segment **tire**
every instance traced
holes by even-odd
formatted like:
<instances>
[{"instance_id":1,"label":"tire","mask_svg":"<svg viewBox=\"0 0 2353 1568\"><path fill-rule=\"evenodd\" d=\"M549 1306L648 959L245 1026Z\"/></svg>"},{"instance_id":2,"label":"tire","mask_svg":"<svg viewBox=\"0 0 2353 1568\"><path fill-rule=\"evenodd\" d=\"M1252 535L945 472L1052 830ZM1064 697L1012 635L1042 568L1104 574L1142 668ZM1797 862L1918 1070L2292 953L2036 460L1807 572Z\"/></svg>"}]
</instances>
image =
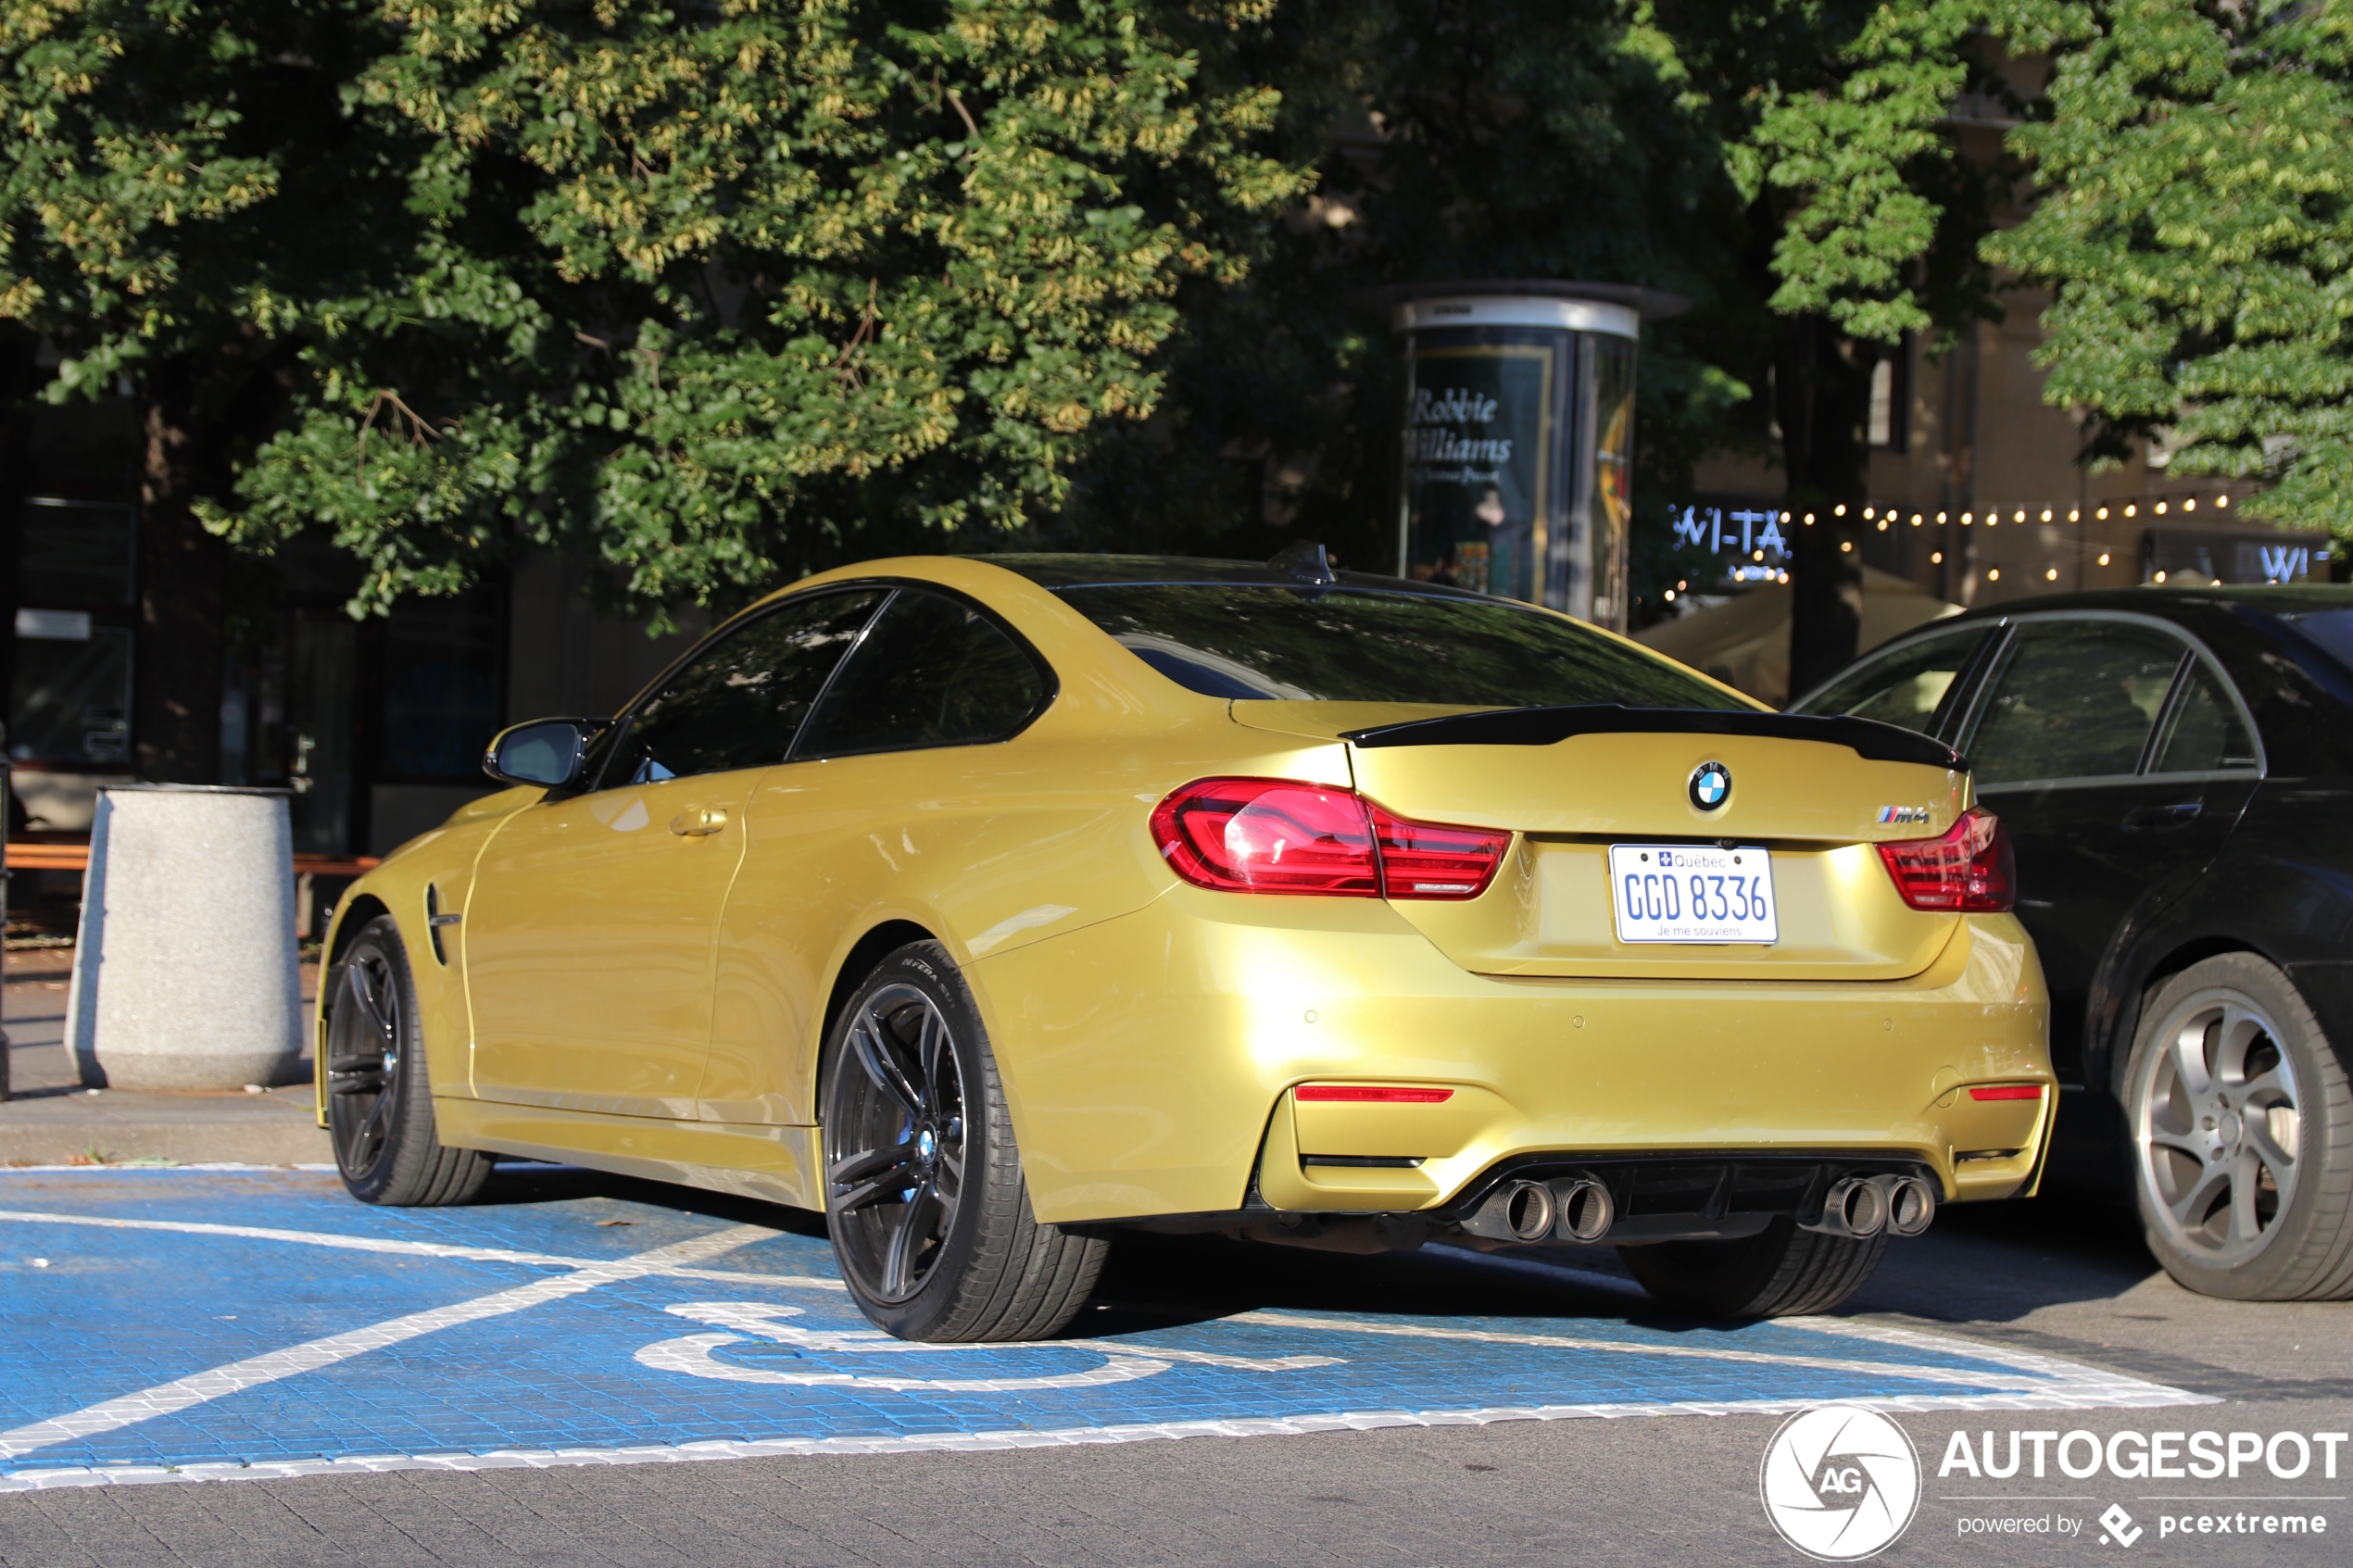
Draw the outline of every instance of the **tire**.
<instances>
[{"instance_id":1,"label":"tire","mask_svg":"<svg viewBox=\"0 0 2353 1568\"><path fill-rule=\"evenodd\" d=\"M2169 979L2148 998L2127 1065L2122 1095L2134 1192L2150 1250L2177 1283L2204 1295L2244 1300L2342 1299L2353 1296L2353 1101L2345 1069L2306 1003L2284 973L2255 954L2232 953L2200 961Z\"/></svg>"},{"instance_id":2,"label":"tire","mask_svg":"<svg viewBox=\"0 0 2353 1568\"><path fill-rule=\"evenodd\" d=\"M999 1073L973 997L943 948L931 941L898 948L870 972L829 1031L821 1079L828 1227L841 1272L856 1304L875 1325L902 1339L939 1342L1003 1342L1046 1338L1065 1325L1084 1306L1102 1268L1109 1242L1038 1223L1033 1214Z\"/></svg>"},{"instance_id":3,"label":"tire","mask_svg":"<svg viewBox=\"0 0 2353 1568\"><path fill-rule=\"evenodd\" d=\"M1660 1305L1703 1317L1750 1319L1825 1312L1848 1299L1874 1273L1888 1245L1884 1235L1863 1240L1800 1230L1791 1217L1780 1216L1756 1236L1735 1240L1667 1242L1618 1248L1629 1272Z\"/></svg>"},{"instance_id":4,"label":"tire","mask_svg":"<svg viewBox=\"0 0 2353 1568\"><path fill-rule=\"evenodd\" d=\"M355 1198L376 1206L456 1206L476 1198L493 1172L492 1155L444 1147L437 1139L421 1022L410 968L396 923L388 914L372 920L355 936L327 976L326 1074L329 1129L343 1183Z\"/></svg>"}]
</instances>

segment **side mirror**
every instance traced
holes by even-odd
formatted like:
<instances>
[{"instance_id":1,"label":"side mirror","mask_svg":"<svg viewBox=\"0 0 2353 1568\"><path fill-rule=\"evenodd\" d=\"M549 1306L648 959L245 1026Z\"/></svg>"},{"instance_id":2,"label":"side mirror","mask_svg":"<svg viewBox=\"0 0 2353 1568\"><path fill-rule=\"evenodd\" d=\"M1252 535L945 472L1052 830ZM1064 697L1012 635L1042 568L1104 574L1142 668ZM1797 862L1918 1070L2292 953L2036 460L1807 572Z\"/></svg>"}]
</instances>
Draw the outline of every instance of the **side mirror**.
<instances>
[{"instance_id":1,"label":"side mirror","mask_svg":"<svg viewBox=\"0 0 2353 1568\"><path fill-rule=\"evenodd\" d=\"M511 784L562 788L578 781L588 740L609 721L563 719L534 721L509 728L496 736L485 752L482 767L491 778Z\"/></svg>"}]
</instances>

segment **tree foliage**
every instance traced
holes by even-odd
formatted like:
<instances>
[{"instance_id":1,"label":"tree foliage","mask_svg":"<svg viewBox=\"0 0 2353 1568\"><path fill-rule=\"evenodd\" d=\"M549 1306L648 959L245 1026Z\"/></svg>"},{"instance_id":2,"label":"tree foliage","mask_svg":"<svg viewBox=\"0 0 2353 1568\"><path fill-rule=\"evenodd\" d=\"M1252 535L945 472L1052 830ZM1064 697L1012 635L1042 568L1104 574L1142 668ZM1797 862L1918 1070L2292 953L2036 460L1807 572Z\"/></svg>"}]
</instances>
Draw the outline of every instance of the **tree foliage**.
<instances>
[{"instance_id":1,"label":"tree foliage","mask_svg":"<svg viewBox=\"0 0 2353 1568\"><path fill-rule=\"evenodd\" d=\"M1278 100L1244 65L1265 0L753 0L673 5L635 0L20 0L0 15L7 172L0 177L0 307L65 345L57 397L132 381L155 399L184 381L182 440L220 446L228 465L192 478L192 506L212 530L255 548L320 527L368 565L367 608L410 590L446 591L518 546L560 547L598 560L615 596L639 611L738 597L806 560L836 531L864 519L954 532L1013 524L1063 500L1073 458L1098 425L1148 416L1164 394L1158 364L1185 281L1238 279L1266 213L1300 188L1296 171L1255 149Z\"/></svg>"},{"instance_id":2,"label":"tree foliage","mask_svg":"<svg viewBox=\"0 0 2353 1568\"><path fill-rule=\"evenodd\" d=\"M2032 217L1987 245L1990 257L2055 291L2042 359L2051 368L2047 396L2084 410L2095 458L2126 456L2132 440L2170 425L2177 446L2170 471L2272 480L2246 504L2250 515L2353 535L2353 6L2340 0L2224 4L2189 0L2102 0L2095 36L2058 63L2048 121L2021 127L2012 140L2032 159L2044 194Z\"/></svg>"}]
</instances>

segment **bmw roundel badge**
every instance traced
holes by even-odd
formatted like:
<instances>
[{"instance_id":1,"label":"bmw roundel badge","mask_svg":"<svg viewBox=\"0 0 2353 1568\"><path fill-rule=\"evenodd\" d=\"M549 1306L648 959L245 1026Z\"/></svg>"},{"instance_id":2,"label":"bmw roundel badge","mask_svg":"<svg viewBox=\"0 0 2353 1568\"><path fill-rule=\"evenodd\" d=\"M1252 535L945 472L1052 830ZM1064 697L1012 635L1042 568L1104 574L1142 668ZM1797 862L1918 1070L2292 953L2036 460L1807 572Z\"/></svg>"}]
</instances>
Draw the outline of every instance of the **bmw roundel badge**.
<instances>
[{"instance_id":1,"label":"bmw roundel badge","mask_svg":"<svg viewBox=\"0 0 2353 1568\"><path fill-rule=\"evenodd\" d=\"M1695 808L1703 811L1712 811L1720 808L1728 798L1731 785L1731 778L1728 768L1722 762L1711 760L1701 764L1691 775L1688 787L1689 797Z\"/></svg>"}]
</instances>

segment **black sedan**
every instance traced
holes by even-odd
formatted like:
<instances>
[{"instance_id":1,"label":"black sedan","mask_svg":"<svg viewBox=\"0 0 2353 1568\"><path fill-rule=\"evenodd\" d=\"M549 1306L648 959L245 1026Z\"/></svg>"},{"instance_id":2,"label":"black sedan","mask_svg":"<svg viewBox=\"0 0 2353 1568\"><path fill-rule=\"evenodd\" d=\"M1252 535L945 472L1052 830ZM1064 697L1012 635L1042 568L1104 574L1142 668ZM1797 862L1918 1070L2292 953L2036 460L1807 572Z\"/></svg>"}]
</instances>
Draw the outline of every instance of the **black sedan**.
<instances>
[{"instance_id":1,"label":"black sedan","mask_svg":"<svg viewBox=\"0 0 2353 1568\"><path fill-rule=\"evenodd\" d=\"M2063 1083L2057 1160L2082 1171L2128 1173L2154 1253L2179 1282L2208 1294L2258 1300L2353 1297L2353 587L2220 587L2089 592L1984 608L1934 623L1885 645L1791 706L1797 711L1862 715L1926 732L1967 755L1981 800L2006 822L2017 851L2018 912L2039 947L2053 999L2052 1056Z\"/></svg>"}]
</instances>

